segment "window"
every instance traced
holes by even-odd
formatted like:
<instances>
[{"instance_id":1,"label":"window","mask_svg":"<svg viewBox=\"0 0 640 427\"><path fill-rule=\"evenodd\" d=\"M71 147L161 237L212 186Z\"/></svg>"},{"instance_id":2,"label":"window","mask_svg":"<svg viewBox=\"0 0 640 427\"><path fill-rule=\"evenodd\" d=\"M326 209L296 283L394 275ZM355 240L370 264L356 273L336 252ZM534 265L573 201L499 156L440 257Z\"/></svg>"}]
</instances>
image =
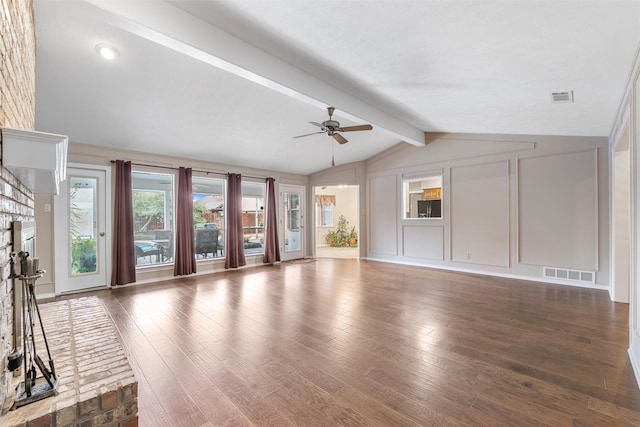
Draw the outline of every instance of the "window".
<instances>
[{"instance_id":1,"label":"window","mask_svg":"<svg viewBox=\"0 0 640 427\"><path fill-rule=\"evenodd\" d=\"M97 194L98 182L97 178L73 176L70 180L69 191L69 226L71 234L71 274L95 273L97 269L97 227Z\"/></svg>"},{"instance_id":2,"label":"window","mask_svg":"<svg viewBox=\"0 0 640 427\"><path fill-rule=\"evenodd\" d=\"M242 181L242 218L244 233L244 249L246 255L253 254L262 254L264 241L264 202L266 187L265 183Z\"/></svg>"},{"instance_id":3,"label":"window","mask_svg":"<svg viewBox=\"0 0 640 427\"><path fill-rule=\"evenodd\" d=\"M198 260L224 256L224 240L225 220L224 216L225 208L225 180L199 177L192 177L193 215L195 230L195 243L196 257Z\"/></svg>"},{"instance_id":4,"label":"window","mask_svg":"<svg viewBox=\"0 0 640 427\"><path fill-rule=\"evenodd\" d=\"M324 205L321 203L316 203L316 226L321 227L333 227L333 210L334 204Z\"/></svg>"},{"instance_id":5,"label":"window","mask_svg":"<svg viewBox=\"0 0 640 427\"><path fill-rule=\"evenodd\" d=\"M286 230L300 231L300 196L299 194L284 192L284 201L286 216L286 221L287 225Z\"/></svg>"},{"instance_id":6,"label":"window","mask_svg":"<svg viewBox=\"0 0 640 427\"><path fill-rule=\"evenodd\" d=\"M335 204L335 195L316 195L315 198L316 222L316 227L331 227L334 225L333 218L333 211Z\"/></svg>"},{"instance_id":7,"label":"window","mask_svg":"<svg viewBox=\"0 0 640 427\"><path fill-rule=\"evenodd\" d=\"M420 178L403 179L404 211L404 219L425 218L442 218L442 175L428 176Z\"/></svg>"},{"instance_id":8,"label":"window","mask_svg":"<svg viewBox=\"0 0 640 427\"><path fill-rule=\"evenodd\" d=\"M141 266L156 265L171 262L173 258L174 235L173 231L174 207L174 175L134 171L132 175L134 227L134 236L136 256L136 265Z\"/></svg>"},{"instance_id":9,"label":"window","mask_svg":"<svg viewBox=\"0 0 640 427\"><path fill-rule=\"evenodd\" d=\"M283 191L284 212L285 216L284 229L284 251L288 252L301 251L301 221L302 211L301 213L302 191L293 189L289 191Z\"/></svg>"}]
</instances>

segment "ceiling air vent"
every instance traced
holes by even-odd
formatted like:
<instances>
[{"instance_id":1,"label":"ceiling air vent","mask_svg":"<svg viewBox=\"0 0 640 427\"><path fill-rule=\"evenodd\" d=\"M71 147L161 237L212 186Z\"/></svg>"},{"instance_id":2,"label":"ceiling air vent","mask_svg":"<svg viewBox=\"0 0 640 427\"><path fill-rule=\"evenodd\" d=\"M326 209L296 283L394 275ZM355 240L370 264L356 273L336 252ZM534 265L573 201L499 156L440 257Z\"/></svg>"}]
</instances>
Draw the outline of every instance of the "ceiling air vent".
<instances>
[{"instance_id":1,"label":"ceiling air vent","mask_svg":"<svg viewBox=\"0 0 640 427\"><path fill-rule=\"evenodd\" d=\"M564 92L552 92L551 95L552 103L572 103L574 102L573 91L566 91Z\"/></svg>"}]
</instances>

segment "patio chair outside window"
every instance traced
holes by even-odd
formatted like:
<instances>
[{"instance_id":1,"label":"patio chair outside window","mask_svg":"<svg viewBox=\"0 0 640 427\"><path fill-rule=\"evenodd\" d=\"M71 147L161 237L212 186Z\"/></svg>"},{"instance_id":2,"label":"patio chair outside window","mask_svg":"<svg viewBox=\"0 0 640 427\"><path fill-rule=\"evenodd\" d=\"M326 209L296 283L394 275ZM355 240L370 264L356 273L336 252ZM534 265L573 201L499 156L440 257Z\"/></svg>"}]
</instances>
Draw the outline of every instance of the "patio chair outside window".
<instances>
[{"instance_id":1,"label":"patio chair outside window","mask_svg":"<svg viewBox=\"0 0 640 427\"><path fill-rule=\"evenodd\" d=\"M196 254L200 255L206 259L210 253L212 257L216 257L218 253L219 247L218 248L219 230L217 229L210 229L202 229L196 230L196 237L195 235L196 243Z\"/></svg>"}]
</instances>

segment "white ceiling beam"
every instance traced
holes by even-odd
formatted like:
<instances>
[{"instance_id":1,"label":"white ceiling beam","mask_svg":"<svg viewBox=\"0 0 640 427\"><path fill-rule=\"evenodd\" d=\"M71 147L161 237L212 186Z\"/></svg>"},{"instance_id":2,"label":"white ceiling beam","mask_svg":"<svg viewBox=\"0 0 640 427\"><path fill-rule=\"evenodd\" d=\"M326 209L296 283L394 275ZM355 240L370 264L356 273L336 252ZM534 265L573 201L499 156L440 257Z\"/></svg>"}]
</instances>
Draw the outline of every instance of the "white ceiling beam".
<instances>
[{"instance_id":1,"label":"white ceiling beam","mask_svg":"<svg viewBox=\"0 0 640 427\"><path fill-rule=\"evenodd\" d=\"M389 132L400 140L418 146L425 145L425 135L423 131L360 100L224 31L164 1L148 2L113 0L87 0L87 2L113 14L112 24L155 43L246 79L308 104L322 108L333 106L338 110L337 115L356 122L366 121Z\"/></svg>"}]
</instances>

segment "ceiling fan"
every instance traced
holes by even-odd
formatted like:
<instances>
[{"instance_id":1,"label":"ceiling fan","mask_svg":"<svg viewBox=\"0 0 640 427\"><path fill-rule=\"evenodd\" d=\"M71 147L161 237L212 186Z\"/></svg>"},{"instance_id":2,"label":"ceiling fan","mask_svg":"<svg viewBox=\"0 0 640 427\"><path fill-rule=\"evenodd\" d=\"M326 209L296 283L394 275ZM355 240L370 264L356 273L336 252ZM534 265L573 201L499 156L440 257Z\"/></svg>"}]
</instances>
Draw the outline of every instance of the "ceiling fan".
<instances>
[{"instance_id":1,"label":"ceiling fan","mask_svg":"<svg viewBox=\"0 0 640 427\"><path fill-rule=\"evenodd\" d=\"M353 126L341 127L339 122L331 118L335 110L335 107L327 107L329 119L321 123L310 121L310 123L321 128L321 131L297 136L293 138L299 138L317 134L325 133L335 139L338 143L343 144L349 142L338 132L345 132L358 131L371 130L373 129L372 125L368 124Z\"/></svg>"}]
</instances>

